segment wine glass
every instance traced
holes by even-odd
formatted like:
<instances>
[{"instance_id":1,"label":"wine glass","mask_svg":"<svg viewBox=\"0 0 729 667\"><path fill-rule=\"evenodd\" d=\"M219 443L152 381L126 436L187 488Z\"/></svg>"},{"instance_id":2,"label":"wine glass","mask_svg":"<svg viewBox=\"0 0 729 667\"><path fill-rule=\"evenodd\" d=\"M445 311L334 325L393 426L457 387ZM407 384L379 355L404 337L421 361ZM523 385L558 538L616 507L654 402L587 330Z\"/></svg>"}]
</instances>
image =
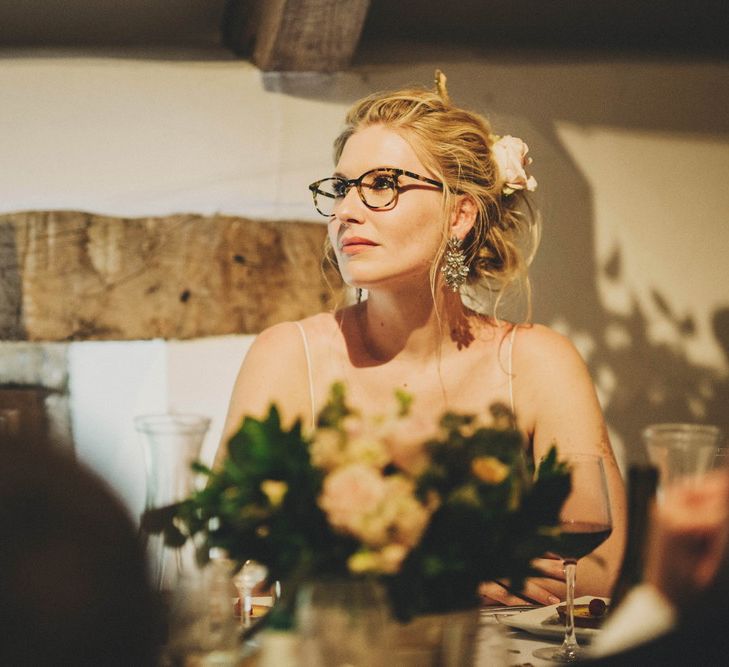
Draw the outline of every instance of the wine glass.
<instances>
[{"instance_id":1,"label":"wine glass","mask_svg":"<svg viewBox=\"0 0 729 667\"><path fill-rule=\"evenodd\" d=\"M565 621L565 633L562 645L557 648L547 647L534 652L535 657L561 662L573 662L579 660L580 652L574 629L574 596L576 565L578 560L590 553L607 539L612 531L612 522L606 476L602 458L594 455L573 454L565 456L571 472L571 491L560 512L560 536L557 550L558 556L563 560L566 582Z\"/></svg>"}]
</instances>

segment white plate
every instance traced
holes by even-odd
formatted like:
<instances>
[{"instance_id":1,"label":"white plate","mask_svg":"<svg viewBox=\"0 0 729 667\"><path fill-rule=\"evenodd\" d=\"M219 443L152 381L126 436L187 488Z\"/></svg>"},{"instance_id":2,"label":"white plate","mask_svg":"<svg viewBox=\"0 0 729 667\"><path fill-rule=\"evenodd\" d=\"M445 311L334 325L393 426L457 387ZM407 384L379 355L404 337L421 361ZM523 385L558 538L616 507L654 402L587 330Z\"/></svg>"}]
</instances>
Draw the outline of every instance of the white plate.
<instances>
[{"instance_id":1,"label":"white plate","mask_svg":"<svg viewBox=\"0 0 729 667\"><path fill-rule=\"evenodd\" d=\"M553 638L562 638L564 634L564 626L559 619L556 609L559 605L555 604L511 615L498 615L497 620L502 624L537 635ZM599 633L600 629L575 627L576 638L588 641ZM576 604L587 604L596 596L583 596L574 600ZM608 598L602 598L607 604Z\"/></svg>"}]
</instances>

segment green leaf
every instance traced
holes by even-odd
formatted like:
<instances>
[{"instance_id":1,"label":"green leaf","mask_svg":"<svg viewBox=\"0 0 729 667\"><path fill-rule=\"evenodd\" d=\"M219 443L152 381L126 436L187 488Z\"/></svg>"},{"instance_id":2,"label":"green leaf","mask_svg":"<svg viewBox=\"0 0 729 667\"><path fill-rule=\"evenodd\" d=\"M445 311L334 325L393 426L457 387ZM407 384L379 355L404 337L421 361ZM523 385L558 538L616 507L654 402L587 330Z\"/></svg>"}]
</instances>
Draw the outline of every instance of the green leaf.
<instances>
[{"instance_id":1,"label":"green leaf","mask_svg":"<svg viewBox=\"0 0 729 667\"><path fill-rule=\"evenodd\" d=\"M191 464L191 469L195 472L209 476L212 475L212 470L206 465L199 461L193 461Z\"/></svg>"},{"instance_id":2,"label":"green leaf","mask_svg":"<svg viewBox=\"0 0 729 667\"><path fill-rule=\"evenodd\" d=\"M395 389L395 396L398 403L398 411L397 413L399 417L404 417L408 415L410 411L413 400L413 396L407 392L399 388Z\"/></svg>"},{"instance_id":3,"label":"green leaf","mask_svg":"<svg viewBox=\"0 0 729 667\"><path fill-rule=\"evenodd\" d=\"M176 548L182 547L187 540L187 537L181 532L177 526L172 523L164 527L164 543L168 546Z\"/></svg>"},{"instance_id":4,"label":"green leaf","mask_svg":"<svg viewBox=\"0 0 729 667\"><path fill-rule=\"evenodd\" d=\"M163 532L173 521L181 504L181 502L159 508L151 508L144 511L141 518L141 528L148 533L153 534L158 534Z\"/></svg>"},{"instance_id":5,"label":"green leaf","mask_svg":"<svg viewBox=\"0 0 729 667\"><path fill-rule=\"evenodd\" d=\"M343 383L339 382L335 382L331 387L329 397L324 407L318 415L317 422L317 427L329 427L336 428L343 418L351 414L357 414L346 404L346 391Z\"/></svg>"}]
</instances>

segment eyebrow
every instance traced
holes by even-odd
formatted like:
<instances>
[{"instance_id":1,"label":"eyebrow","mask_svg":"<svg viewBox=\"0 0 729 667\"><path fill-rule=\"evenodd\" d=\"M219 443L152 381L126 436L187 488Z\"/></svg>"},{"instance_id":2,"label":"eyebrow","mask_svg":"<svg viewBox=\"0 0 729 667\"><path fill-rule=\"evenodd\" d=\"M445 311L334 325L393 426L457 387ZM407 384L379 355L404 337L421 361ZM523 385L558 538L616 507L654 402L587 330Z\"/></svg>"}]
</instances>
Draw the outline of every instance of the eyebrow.
<instances>
[{"instance_id":1,"label":"eyebrow","mask_svg":"<svg viewBox=\"0 0 729 667\"><path fill-rule=\"evenodd\" d=\"M367 170L360 175L373 171L377 170L381 170L385 171L393 169L397 169L396 167L384 166L378 166ZM330 176L333 178L340 178L344 180L349 180L346 175L340 172L336 171Z\"/></svg>"}]
</instances>

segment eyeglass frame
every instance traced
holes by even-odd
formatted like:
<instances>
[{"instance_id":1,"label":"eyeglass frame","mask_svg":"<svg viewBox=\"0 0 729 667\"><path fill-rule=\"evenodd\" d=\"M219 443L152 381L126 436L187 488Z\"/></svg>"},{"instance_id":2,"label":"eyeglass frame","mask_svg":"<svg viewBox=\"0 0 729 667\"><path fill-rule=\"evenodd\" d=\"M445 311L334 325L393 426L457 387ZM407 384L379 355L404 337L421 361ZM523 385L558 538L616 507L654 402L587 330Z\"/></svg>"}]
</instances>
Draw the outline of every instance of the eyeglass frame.
<instances>
[{"instance_id":1,"label":"eyeglass frame","mask_svg":"<svg viewBox=\"0 0 729 667\"><path fill-rule=\"evenodd\" d=\"M330 218L335 213L325 214L319 209L316 202L317 193L335 200L338 198L319 190L319 185L325 181L334 180L341 181L346 189L341 198L346 197L352 187L356 187L358 195L363 204L371 210L389 210L397 204L401 188L398 178L403 175L435 186L442 190L446 186L441 182L403 169L388 167L376 167L365 172L355 179L347 179L342 177L334 176L321 179L307 186L312 194L315 209L324 217ZM362 192L362 182L365 177L374 172L386 172L395 178L394 196L387 204L376 206L368 204Z\"/></svg>"}]
</instances>

